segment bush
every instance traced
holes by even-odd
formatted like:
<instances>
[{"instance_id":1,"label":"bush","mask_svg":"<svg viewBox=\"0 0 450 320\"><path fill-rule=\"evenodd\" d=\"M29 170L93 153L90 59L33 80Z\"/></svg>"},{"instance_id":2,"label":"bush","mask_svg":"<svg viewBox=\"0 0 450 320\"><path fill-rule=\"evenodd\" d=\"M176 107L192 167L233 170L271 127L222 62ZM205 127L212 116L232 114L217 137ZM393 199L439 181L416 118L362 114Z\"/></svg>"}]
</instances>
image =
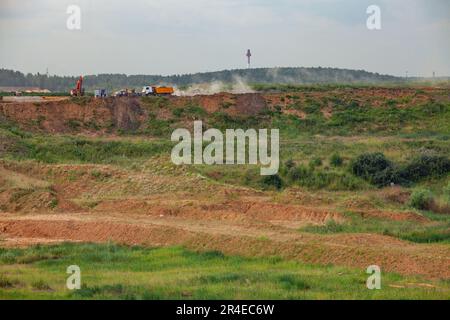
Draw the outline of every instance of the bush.
<instances>
[{"instance_id":1,"label":"bush","mask_svg":"<svg viewBox=\"0 0 450 320\"><path fill-rule=\"evenodd\" d=\"M283 181L279 175L277 173L276 175L266 176L261 179L261 183L263 187L265 187L274 188L278 190L282 189L283 185L284 185Z\"/></svg>"},{"instance_id":2,"label":"bush","mask_svg":"<svg viewBox=\"0 0 450 320\"><path fill-rule=\"evenodd\" d=\"M414 190L410 197L409 204L414 208L421 210L429 210L433 203L433 197L432 192L426 189L417 189L415 190Z\"/></svg>"},{"instance_id":3,"label":"bush","mask_svg":"<svg viewBox=\"0 0 450 320\"><path fill-rule=\"evenodd\" d=\"M289 170L287 174L287 178L290 183L311 189L319 190L317 189L327 188L331 190L354 190L364 188L365 186L362 181L347 173L342 173L317 170L300 165Z\"/></svg>"},{"instance_id":4,"label":"bush","mask_svg":"<svg viewBox=\"0 0 450 320\"><path fill-rule=\"evenodd\" d=\"M363 154L353 161L351 169L353 174L362 178L377 186L381 187L386 186L392 183L399 184L404 184L408 185L412 182L416 182L428 177L440 177L450 172L450 160L444 156L430 155L423 155L417 158L402 168L398 168L381 153L374 153L370 154Z\"/></svg>"},{"instance_id":5,"label":"bush","mask_svg":"<svg viewBox=\"0 0 450 320\"><path fill-rule=\"evenodd\" d=\"M409 164L401 170L400 174L403 179L416 182L421 180L427 177L439 177L444 175L450 172L450 160L444 156L430 155L423 155L413 160L410 164Z\"/></svg>"},{"instance_id":6,"label":"bush","mask_svg":"<svg viewBox=\"0 0 450 320\"><path fill-rule=\"evenodd\" d=\"M294 167L290 168L287 174L288 179L292 182L296 182L300 180L305 177L309 176L309 170L303 166L296 166L298 167Z\"/></svg>"},{"instance_id":7,"label":"bush","mask_svg":"<svg viewBox=\"0 0 450 320\"><path fill-rule=\"evenodd\" d=\"M343 160L341 156L339 154L335 153L330 157L330 164L335 167L339 167L342 166L343 162Z\"/></svg>"},{"instance_id":8,"label":"bush","mask_svg":"<svg viewBox=\"0 0 450 320\"><path fill-rule=\"evenodd\" d=\"M357 157L353 162L351 168L353 174L366 180L380 187L388 185L391 183L398 183L398 175L394 167L393 163L386 158L383 153L370 153L368 154L363 154Z\"/></svg>"}]
</instances>

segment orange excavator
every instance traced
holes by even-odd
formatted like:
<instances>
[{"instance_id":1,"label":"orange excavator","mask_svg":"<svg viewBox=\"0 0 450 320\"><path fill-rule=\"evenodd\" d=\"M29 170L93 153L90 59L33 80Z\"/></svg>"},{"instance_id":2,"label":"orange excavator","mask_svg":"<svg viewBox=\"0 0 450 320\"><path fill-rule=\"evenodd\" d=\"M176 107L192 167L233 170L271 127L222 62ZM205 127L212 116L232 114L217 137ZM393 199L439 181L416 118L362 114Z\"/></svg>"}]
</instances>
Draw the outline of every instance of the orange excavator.
<instances>
[{"instance_id":1,"label":"orange excavator","mask_svg":"<svg viewBox=\"0 0 450 320\"><path fill-rule=\"evenodd\" d=\"M76 86L76 88L71 90L70 93L71 96L84 96L83 79L83 78L81 75L80 77L77 81Z\"/></svg>"}]
</instances>

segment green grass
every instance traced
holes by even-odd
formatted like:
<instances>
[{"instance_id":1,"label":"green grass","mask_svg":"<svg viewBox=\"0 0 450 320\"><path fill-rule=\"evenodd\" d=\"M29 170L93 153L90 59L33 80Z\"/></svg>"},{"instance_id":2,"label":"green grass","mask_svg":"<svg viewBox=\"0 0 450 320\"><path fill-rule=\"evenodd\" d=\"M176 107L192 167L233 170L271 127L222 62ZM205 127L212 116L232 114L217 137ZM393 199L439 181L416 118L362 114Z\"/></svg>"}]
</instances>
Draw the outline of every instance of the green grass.
<instances>
[{"instance_id":1,"label":"green grass","mask_svg":"<svg viewBox=\"0 0 450 320\"><path fill-rule=\"evenodd\" d=\"M307 265L274 257L260 258L245 258L234 256L226 256L217 251L200 253L189 251L179 247L163 248L148 248L119 246L111 244L66 244L51 246L37 246L24 249L0 249L0 299L197 299L448 299L450 287L449 281L430 281L415 277L404 277L394 274L382 274L382 290L368 290L365 285L368 275L362 270L333 266L321 266ZM81 269L82 290L70 291L65 287L67 277L66 270L69 265L78 265ZM425 287L418 284L428 283L434 287Z\"/></svg>"},{"instance_id":2,"label":"green grass","mask_svg":"<svg viewBox=\"0 0 450 320\"><path fill-rule=\"evenodd\" d=\"M7 131L0 129L0 136L11 143L5 147L6 152L0 156L7 157L18 160L34 160L46 163L74 163L119 164L127 163L139 160L144 161L149 159L150 157L157 156L163 153L170 153L172 146L172 142L165 140L142 139L132 140L121 140L107 141L100 139L95 139L70 136L30 134L14 127Z\"/></svg>"},{"instance_id":3,"label":"green grass","mask_svg":"<svg viewBox=\"0 0 450 320\"><path fill-rule=\"evenodd\" d=\"M388 219L364 218L357 214L347 212L345 215L349 221L343 223L339 223L333 220L329 220L324 226L307 226L300 229L301 232L306 232L322 234L349 233L370 233L381 234L395 237L417 243L445 243L450 244L450 215L442 215L424 211L424 215L430 219L431 223L422 224L415 221L392 221Z\"/></svg>"},{"instance_id":4,"label":"green grass","mask_svg":"<svg viewBox=\"0 0 450 320\"><path fill-rule=\"evenodd\" d=\"M444 155L450 155L450 145L449 141L434 137L410 139L399 136L357 136L349 138L338 136L333 137L321 136L302 135L295 138L282 138L280 148L280 175L284 181L284 187L299 187L312 191L318 190L341 191L369 190L375 188L367 181L354 175L351 171L351 164L353 160L363 153L383 152L388 158L403 168L411 163L412 159L423 153L434 153ZM203 166L190 166L189 169L223 183L248 186L261 189L259 167L250 165L228 166ZM432 184L434 193L438 195L442 193L444 185L449 181L450 175L446 175L433 177L412 183L410 187ZM336 165L331 156L339 153L339 166Z\"/></svg>"}]
</instances>

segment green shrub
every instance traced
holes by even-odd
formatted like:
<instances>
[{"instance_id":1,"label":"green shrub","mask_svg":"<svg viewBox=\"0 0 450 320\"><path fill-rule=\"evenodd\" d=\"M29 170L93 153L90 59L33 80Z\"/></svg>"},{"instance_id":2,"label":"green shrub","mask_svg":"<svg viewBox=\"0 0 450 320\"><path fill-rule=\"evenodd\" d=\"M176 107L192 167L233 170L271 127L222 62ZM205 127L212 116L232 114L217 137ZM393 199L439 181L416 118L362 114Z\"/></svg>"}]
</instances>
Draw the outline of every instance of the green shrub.
<instances>
[{"instance_id":1,"label":"green shrub","mask_svg":"<svg viewBox=\"0 0 450 320\"><path fill-rule=\"evenodd\" d=\"M298 166L290 169L286 174L288 182L304 187L317 190L323 188L327 188L331 190L354 190L367 187L361 180L347 173L340 173L331 171L315 170L312 168L304 166Z\"/></svg>"},{"instance_id":2,"label":"green shrub","mask_svg":"<svg viewBox=\"0 0 450 320\"><path fill-rule=\"evenodd\" d=\"M397 173L392 162L387 159L382 153L367 153L359 156L354 160L351 166L352 173L380 187L388 185L391 183L397 183L398 181Z\"/></svg>"},{"instance_id":3,"label":"green shrub","mask_svg":"<svg viewBox=\"0 0 450 320\"><path fill-rule=\"evenodd\" d=\"M335 167L339 167L342 166L343 162L343 160L341 156L337 153L334 153L330 158L330 164Z\"/></svg>"},{"instance_id":4,"label":"green shrub","mask_svg":"<svg viewBox=\"0 0 450 320\"><path fill-rule=\"evenodd\" d=\"M49 202L49 206L51 209L55 209L58 205L58 201L55 197L55 199L53 199Z\"/></svg>"},{"instance_id":5,"label":"green shrub","mask_svg":"<svg viewBox=\"0 0 450 320\"><path fill-rule=\"evenodd\" d=\"M409 204L414 208L421 210L428 210L431 206L433 202L433 197L432 192L426 189L417 189L415 190L414 190L410 197Z\"/></svg>"},{"instance_id":6,"label":"green shrub","mask_svg":"<svg viewBox=\"0 0 450 320\"><path fill-rule=\"evenodd\" d=\"M261 179L261 185L265 188L274 188L278 190L282 189L283 185L284 185L283 181L279 175L277 173L276 175L266 176Z\"/></svg>"},{"instance_id":7,"label":"green shrub","mask_svg":"<svg viewBox=\"0 0 450 320\"><path fill-rule=\"evenodd\" d=\"M316 158L312 159L309 163L309 166L312 168L318 167L322 166L323 162L322 163L322 159L318 158Z\"/></svg>"},{"instance_id":8,"label":"green shrub","mask_svg":"<svg viewBox=\"0 0 450 320\"><path fill-rule=\"evenodd\" d=\"M296 182L301 180L303 178L309 176L309 170L303 166L296 166L298 167L293 167L289 169L287 175L288 179L292 182Z\"/></svg>"},{"instance_id":9,"label":"green shrub","mask_svg":"<svg viewBox=\"0 0 450 320\"><path fill-rule=\"evenodd\" d=\"M428 177L439 177L444 175L450 172L450 160L444 156L430 155L422 155L415 159L405 167L401 170L400 174L403 179L416 182Z\"/></svg>"}]
</instances>

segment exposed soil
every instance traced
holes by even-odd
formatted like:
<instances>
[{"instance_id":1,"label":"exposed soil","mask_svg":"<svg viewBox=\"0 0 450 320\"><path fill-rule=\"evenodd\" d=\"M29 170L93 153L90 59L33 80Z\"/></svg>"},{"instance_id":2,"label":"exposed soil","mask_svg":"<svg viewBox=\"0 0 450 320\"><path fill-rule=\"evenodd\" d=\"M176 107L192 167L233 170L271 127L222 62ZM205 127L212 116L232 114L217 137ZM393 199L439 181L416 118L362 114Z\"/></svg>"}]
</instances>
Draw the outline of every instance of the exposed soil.
<instances>
[{"instance_id":1,"label":"exposed soil","mask_svg":"<svg viewBox=\"0 0 450 320\"><path fill-rule=\"evenodd\" d=\"M322 209L294 204L274 202L270 193L263 193L244 188L212 184L202 178L151 171L156 166L149 164L150 170L135 173L109 166L97 165L53 165L1 162L0 195L0 246L18 246L65 241L115 242L132 245L162 246L167 245L182 245L195 250L220 250L226 253L247 256L277 256L309 263L332 264L363 268L373 264L380 265L383 270L404 274L446 279L450 278L450 249L447 245L411 243L387 236L372 234L346 234L324 235L298 232L299 227L310 225L323 225L330 219L342 222L347 219L331 207ZM361 216L383 219L414 221L418 223L428 223L427 219L414 213L403 212L362 211ZM48 204L53 198L59 201L55 208ZM14 192L19 192L19 196L11 199ZM100 180L98 172L103 173Z\"/></svg>"},{"instance_id":2,"label":"exposed soil","mask_svg":"<svg viewBox=\"0 0 450 320\"><path fill-rule=\"evenodd\" d=\"M188 105L194 105L202 107L207 113L223 112L233 116L243 115L247 116L256 115L266 110L277 110L303 119L307 114L298 108L315 103L319 103L322 114L327 118L332 117L334 107L351 102L357 102L361 105L368 103L375 107L383 107L391 98L401 102L396 106L403 109L413 105L420 105L437 99L443 95L439 89L425 89L421 90L404 88L346 88L325 91L309 91L289 93L251 93L241 94L221 93L212 95L178 96L167 97L161 100L157 109L150 110L140 98L118 98L96 99L92 98L57 100L49 99L42 102L26 103L20 102L0 103L0 116L17 123L23 128L30 130L38 130L55 133L81 132L88 133L106 133L112 130L135 130L145 127L151 115L156 114L159 118L166 119L171 118L173 108L182 108ZM0 151L6 147L0 144Z\"/></svg>"},{"instance_id":3,"label":"exposed soil","mask_svg":"<svg viewBox=\"0 0 450 320\"><path fill-rule=\"evenodd\" d=\"M404 274L417 274L432 278L448 279L450 275L450 249L444 246L412 244L384 236L363 234L324 236L277 232L261 228L254 230L246 226L230 226L222 227L207 223L199 226L195 223L168 219L155 221L144 219L135 220L129 219L125 222L114 221L112 217L100 217L89 215L60 217L31 216L24 218L5 217L0 219L0 230L6 243L25 238L37 242L33 239L48 239L58 241L80 241L101 242L112 241L125 244L134 245L164 246L169 245L183 245L191 249L202 250L219 250L229 254L237 254L245 256L278 256L310 263L333 264L364 268L372 264L380 265L384 270Z\"/></svg>"}]
</instances>

